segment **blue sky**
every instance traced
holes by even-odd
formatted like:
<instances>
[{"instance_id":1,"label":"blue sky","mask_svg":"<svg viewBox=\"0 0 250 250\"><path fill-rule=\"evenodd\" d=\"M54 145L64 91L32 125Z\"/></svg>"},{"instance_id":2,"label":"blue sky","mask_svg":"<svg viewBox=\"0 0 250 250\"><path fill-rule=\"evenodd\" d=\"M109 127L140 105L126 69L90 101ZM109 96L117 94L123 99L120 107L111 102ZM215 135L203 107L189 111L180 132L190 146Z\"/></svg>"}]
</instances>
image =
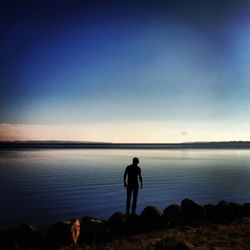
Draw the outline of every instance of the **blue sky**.
<instances>
[{"instance_id":1,"label":"blue sky","mask_svg":"<svg viewBox=\"0 0 250 250\"><path fill-rule=\"evenodd\" d=\"M2 6L1 31L4 38L0 43L1 63L0 88L0 128L2 140L46 140L50 139L127 142L165 142L227 140L250 140L250 131L248 133L250 101L249 91L250 39L249 1L216 1L181 0L177 1L110 1L106 2L60 1L21 4L15 3Z\"/></svg>"}]
</instances>

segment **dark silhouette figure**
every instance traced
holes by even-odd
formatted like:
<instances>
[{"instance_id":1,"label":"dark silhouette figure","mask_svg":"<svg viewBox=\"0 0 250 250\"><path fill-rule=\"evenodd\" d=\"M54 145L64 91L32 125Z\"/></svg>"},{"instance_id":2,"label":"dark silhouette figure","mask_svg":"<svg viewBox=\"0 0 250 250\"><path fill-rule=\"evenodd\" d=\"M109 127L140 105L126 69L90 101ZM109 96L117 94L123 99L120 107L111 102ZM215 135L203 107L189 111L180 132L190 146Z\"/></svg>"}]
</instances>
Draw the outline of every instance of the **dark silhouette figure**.
<instances>
[{"instance_id":1,"label":"dark silhouette figure","mask_svg":"<svg viewBox=\"0 0 250 250\"><path fill-rule=\"evenodd\" d=\"M143 188L143 182L141 174L141 170L139 166L138 167L139 159L135 157L134 159L133 157L133 164L128 166L127 167L124 173L124 187L127 188L127 193L126 210L126 214L129 215L130 213L130 206L132 193L133 193L132 212L133 216L135 214L137 203L137 199L139 187L138 178L139 177L141 188Z\"/></svg>"}]
</instances>

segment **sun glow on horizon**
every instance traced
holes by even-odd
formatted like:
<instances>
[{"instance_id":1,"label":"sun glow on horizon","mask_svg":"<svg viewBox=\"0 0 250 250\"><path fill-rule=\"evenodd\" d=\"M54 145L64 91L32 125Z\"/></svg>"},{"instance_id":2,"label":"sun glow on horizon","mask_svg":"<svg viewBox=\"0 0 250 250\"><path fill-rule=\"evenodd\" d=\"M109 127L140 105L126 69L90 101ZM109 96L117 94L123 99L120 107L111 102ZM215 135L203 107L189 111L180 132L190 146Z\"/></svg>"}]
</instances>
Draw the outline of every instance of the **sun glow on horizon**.
<instances>
[{"instance_id":1,"label":"sun glow on horizon","mask_svg":"<svg viewBox=\"0 0 250 250\"><path fill-rule=\"evenodd\" d=\"M74 141L97 142L130 143L175 143L200 141L239 141L250 140L250 134L247 130L250 124L248 124L236 129L233 125L229 128L223 128L221 124L216 123L208 125L205 123L200 122L198 123L186 122L185 126L181 126L175 122L164 122L160 123L154 122L139 122L137 123L115 124L108 124L106 123L93 125L77 126L35 125L25 124L0 124L0 141L48 141L52 140L63 141Z\"/></svg>"}]
</instances>

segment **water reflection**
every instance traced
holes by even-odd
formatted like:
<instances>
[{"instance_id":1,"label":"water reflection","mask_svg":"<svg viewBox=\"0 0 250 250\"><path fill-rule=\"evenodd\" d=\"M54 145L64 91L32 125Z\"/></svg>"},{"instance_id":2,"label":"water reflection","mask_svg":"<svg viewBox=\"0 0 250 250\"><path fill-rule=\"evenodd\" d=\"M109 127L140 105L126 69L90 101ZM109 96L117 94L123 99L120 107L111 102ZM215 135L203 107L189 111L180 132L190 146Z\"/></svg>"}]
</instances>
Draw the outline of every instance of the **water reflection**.
<instances>
[{"instance_id":1,"label":"water reflection","mask_svg":"<svg viewBox=\"0 0 250 250\"><path fill-rule=\"evenodd\" d=\"M124 170L133 156L139 157L144 179L144 188L139 194L138 213L145 205L154 204L163 209L171 203L179 203L184 198L188 197L200 203L216 203L223 198L228 201L245 202L249 201L248 193L250 192L250 150L244 150L124 150L88 150L84 149L76 150L68 150L0 151L0 197L1 203L0 210L2 225L9 226L29 222L44 226L59 219L67 219L75 217L82 217L85 213L102 218L106 218L112 213L117 210L125 211L125 201L126 195L123 185L123 176Z\"/></svg>"}]
</instances>

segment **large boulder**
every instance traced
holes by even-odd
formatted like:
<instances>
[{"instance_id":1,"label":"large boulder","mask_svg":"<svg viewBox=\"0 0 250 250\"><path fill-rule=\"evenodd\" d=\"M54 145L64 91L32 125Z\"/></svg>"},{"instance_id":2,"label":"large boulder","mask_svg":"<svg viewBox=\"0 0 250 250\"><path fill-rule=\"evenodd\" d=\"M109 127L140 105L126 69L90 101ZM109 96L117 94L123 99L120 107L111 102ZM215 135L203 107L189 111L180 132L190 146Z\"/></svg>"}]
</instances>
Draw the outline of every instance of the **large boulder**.
<instances>
[{"instance_id":1,"label":"large boulder","mask_svg":"<svg viewBox=\"0 0 250 250\"><path fill-rule=\"evenodd\" d=\"M125 213L120 212L116 212L108 219L107 224L108 227L114 236L119 235L126 234L128 230L128 218Z\"/></svg>"},{"instance_id":2,"label":"large boulder","mask_svg":"<svg viewBox=\"0 0 250 250\"><path fill-rule=\"evenodd\" d=\"M193 201L189 199L184 199L181 203L181 210L182 214L189 216L196 215L203 215L204 211L203 212L203 207L199 205Z\"/></svg>"},{"instance_id":3,"label":"large boulder","mask_svg":"<svg viewBox=\"0 0 250 250\"><path fill-rule=\"evenodd\" d=\"M140 226L142 231L149 231L160 228L162 225L162 213L160 209L154 206L148 206L146 207L145 207L140 216Z\"/></svg>"},{"instance_id":4,"label":"large boulder","mask_svg":"<svg viewBox=\"0 0 250 250\"><path fill-rule=\"evenodd\" d=\"M0 235L0 249L3 250L19 250L16 240L10 237L6 236L1 237Z\"/></svg>"},{"instance_id":5,"label":"large boulder","mask_svg":"<svg viewBox=\"0 0 250 250\"><path fill-rule=\"evenodd\" d=\"M193 201L189 199L184 199L181 204L181 211L180 224L185 225L195 226L206 225L208 224L204 210L203 206L201 206Z\"/></svg>"},{"instance_id":6,"label":"large boulder","mask_svg":"<svg viewBox=\"0 0 250 250\"><path fill-rule=\"evenodd\" d=\"M107 229L106 224L105 222L98 219L93 218L89 216L84 216L81 222L81 234L80 238L81 242L94 242L98 241L98 242L107 240L109 236L109 233Z\"/></svg>"},{"instance_id":7,"label":"large boulder","mask_svg":"<svg viewBox=\"0 0 250 250\"><path fill-rule=\"evenodd\" d=\"M55 224L49 229L47 234L48 236L48 246L53 248L57 248L63 245L67 245L76 244L78 240L80 233L80 221L77 219L73 220L67 221L60 221Z\"/></svg>"},{"instance_id":8,"label":"large boulder","mask_svg":"<svg viewBox=\"0 0 250 250\"><path fill-rule=\"evenodd\" d=\"M228 204L229 204L231 211L231 219L233 220L238 219L243 217L243 206L241 204L233 202L229 202Z\"/></svg>"},{"instance_id":9,"label":"large boulder","mask_svg":"<svg viewBox=\"0 0 250 250\"><path fill-rule=\"evenodd\" d=\"M239 217L241 217L242 211L242 206L236 203L227 203L226 201L222 200L216 206L214 205L209 204L204 206L204 210L207 217L211 222L216 223L224 223L229 222Z\"/></svg>"},{"instance_id":10,"label":"large boulder","mask_svg":"<svg viewBox=\"0 0 250 250\"><path fill-rule=\"evenodd\" d=\"M204 210L206 217L210 222L215 223L219 222L219 219L217 210L217 206L210 204L208 204L204 206Z\"/></svg>"},{"instance_id":11,"label":"large boulder","mask_svg":"<svg viewBox=\"0 0 250 250\"><path fill-rule=\"evenodd\" d=\"M127 217L127 233L128 235L132 235L138 233L140 233L140 216L136 215L130 215L128 216Z\"/></svg>"},{"instance_id":12,"label":"large boulder","mask_svg":"<svg viewBox=\"0 0 250 250\"><path fill-rule=\"evenodd\" d=\"M24 250L33 248L34 249L43 249L45 245L46 237L45 233L42 232L38 230L33 226L29 224L23 224L14 228L4 231L0 234L1 249L15 249Z\"/></svg>"},{"instance_id":13,"label":"large boulder","mask_svg":"<svg viewBox=\"0 0 250 250\"><path fill-rule=\"evenodd\" d=\"M232 210L230 206L226 201L223 200L221 201L217 204L218 222L222 223L229 222L231 221L232 217Z\"/></svg>"},{"instance_id":14,"label":"large boulder","mask_svg":"<svg viewBox=\"0 0 250 250\"><path fill-rule=\"evenodd\" d=\"M165 226L176 226L180 224L181 207L180 206L176 204L171 204L173 205L170 205L166 208L164 209L163 213L163 217Z\"/></svg>"},{"instance_id":15,"label":"large boulder","mask_svg":"<svg viewBox=\"0 0 250 250\"><path fill-rule=\"evenodd\" d=\"M250 203L244 203L242 209L242 213L243 217L250 217Z\"/></svg>"},{"instance_id":16,"label":"large boulder","mask_svg":"<svg viewBox=\"0 0 250 250\"><path fill-rule=\"evenodd\" d=\"M108 218L107 225L111 232L113 237L125 235L132 235L140 232L140 217L137 215L126 215L126 214L119 212L115 212L109 219Z\"/></svg>"}]
</instances>

